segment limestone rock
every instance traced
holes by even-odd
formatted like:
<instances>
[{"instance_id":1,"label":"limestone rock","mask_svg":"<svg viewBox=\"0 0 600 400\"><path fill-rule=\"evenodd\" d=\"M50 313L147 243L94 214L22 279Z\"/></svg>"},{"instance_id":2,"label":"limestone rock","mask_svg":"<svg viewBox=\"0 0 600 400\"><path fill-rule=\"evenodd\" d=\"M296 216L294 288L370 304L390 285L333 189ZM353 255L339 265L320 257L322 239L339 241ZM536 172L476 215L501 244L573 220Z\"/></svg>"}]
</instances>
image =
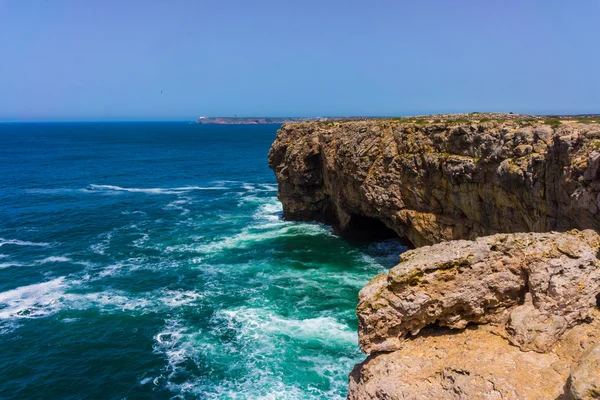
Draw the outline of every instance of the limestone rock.
<instances>
[{"instance_id":1,"label":"limestone rock","mask_svg":"<svg viewBox=\"0 0 600 400\"><path fill-rule=\"evenodd\" d=\"M486 400L496 399L513 400L538 400L571 399L571 393L584 396L575 399L597 399L593 394L599 383L597 350L600 342L600 312L595 311L593 323L579 325L568 331L548 353L525 352L511 345L495 333L491 325L473 326L461 331L439 328L425 328L419 336L406 341L400 350L389 353L378 353L370 356L362 363L357 365L350 375L348 399L353 400L381 399L392 400L453 399ZM571 388L567 383L571 374ZM587 352L588 356L581 357Z\"/></svg>"},{"instance_id":2,"label":"limestone rock","mask_svg":"<svg viewBox=\"0 0 600 400\"><path fill-rule=\"evenodd\" d=\"M600 247L600 236L592 230L567 232L500 234L479 238L474 241L453 241L415 249L402 254L398 265L385 274L378 275L360 292L357 313L359 321L359 345L365 353L398 350L404 346L406 335L416 335L424 327L434 325L463 329L470 323L483 324L488 322L503 328L497 332L523 350L545 352L570 328L590 319L600 291L600 261L596 258Z\"/></svg>"},{"instance_id":3,"label":"limestone rock","mask_svg":"<svg viewBox=\"0 0 600 400\"><path fill-rule=\"evenodd\" d=\"M600 344L594 347L585 354L580 362L570 376L570 392L574 400L595 400L600 399Z\"/></svg>"},{"instance_id":4,"label":"limestone rock","mask_svg":"<svg viewBox=\"0 0 600 400\"><path fill-rule=\"evenodd\" d=\"M274 169L279 185L279 197L283 204L285 218L299 220L316 220L334 224L341 233L351 229L355 218L369 218L380 221L416 246L427 245L447 240L469 239L497 233L562 231L572 229L600 229L600 124L567 121L554 128L545 124L543 120L530 117L507 115L486 122L487 117L469 116L470 121L460 121L451 116L426 118L409 122L402 120L331 121L284 124L280 129L269 153L269 166Z\"/></svg>"}]
</instances>

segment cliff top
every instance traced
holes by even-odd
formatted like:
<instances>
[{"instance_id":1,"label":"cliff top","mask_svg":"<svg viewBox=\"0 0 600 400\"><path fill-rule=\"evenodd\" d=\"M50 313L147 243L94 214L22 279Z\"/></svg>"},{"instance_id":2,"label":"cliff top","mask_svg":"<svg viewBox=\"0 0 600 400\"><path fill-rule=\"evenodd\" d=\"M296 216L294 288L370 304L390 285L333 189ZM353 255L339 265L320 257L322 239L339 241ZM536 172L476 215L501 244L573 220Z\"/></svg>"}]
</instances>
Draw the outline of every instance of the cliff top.
<instances>
[{"instance_id":1,"label":"cliff top","mask_svg":"<svg viewBox=\"0 0 600 400\"><path fill-rule=\"evenodd\" d=\"M522 125L531 125L544 124L556 127L565 124L582 123L587 124L600 123L600 114L564 115L536 115L505 113L489 113L471 112L473 113L449 114L439 114L415 116L397 117L364 117L322 120L310 122L322 125L335 125L343 123L373 121L383 124L389 123L402 124L414 124L419 125L438 124L449 125L453 124L476 123L480 124L489 122L497 125L507 122L511 122ZM294 124L303 122L291 122Z\"/></svg>"}]
</instances>

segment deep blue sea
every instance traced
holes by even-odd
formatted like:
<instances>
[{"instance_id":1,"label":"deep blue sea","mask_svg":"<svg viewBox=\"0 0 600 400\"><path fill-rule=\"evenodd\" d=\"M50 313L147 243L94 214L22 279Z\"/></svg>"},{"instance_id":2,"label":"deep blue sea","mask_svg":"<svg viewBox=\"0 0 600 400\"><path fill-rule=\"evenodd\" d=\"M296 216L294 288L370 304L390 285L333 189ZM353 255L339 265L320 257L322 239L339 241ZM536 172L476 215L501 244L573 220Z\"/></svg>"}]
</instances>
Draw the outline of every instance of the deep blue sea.
<instances>
[{"instance_id":1,"label":"deep blue sea","mask_svg":"<svg viewBox=\"0 0 600 400\"><path fill-rule=\"evenodd\" d=\"M274 174L267 168L267 153L279 126L193 125L186 123L57 123L49 124L0 124L0 399L332 399L346 396L347 376L354 364L364 359L357 346L356 294L372 277L394 265L402 248L397 242L351 243L334 236L327 225L283 221Z\"/></svg>"}]
</instances>

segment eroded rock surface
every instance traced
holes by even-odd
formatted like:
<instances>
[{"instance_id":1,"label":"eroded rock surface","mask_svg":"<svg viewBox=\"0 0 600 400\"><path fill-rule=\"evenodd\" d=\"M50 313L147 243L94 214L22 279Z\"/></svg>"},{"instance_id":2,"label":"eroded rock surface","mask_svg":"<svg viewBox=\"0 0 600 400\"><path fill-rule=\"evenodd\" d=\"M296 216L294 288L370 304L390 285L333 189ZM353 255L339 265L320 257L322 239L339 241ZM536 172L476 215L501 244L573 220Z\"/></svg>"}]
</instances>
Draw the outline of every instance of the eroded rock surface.
<instances>
[{"instance_id":1,"label":"eroded rock surface","mask_svg":"<svg viewBox=\"0 0 600 400\"><path fill-rule=\"evenodd\" d=\"M541 120L513 116L509 119L459 121L448 116L440 120L418 120L414 122L383 120L295 123L283 125L269 153L269 166L274 169L279 185L279 197L283 204L285 218L300 220L316 220L335 224L341 233L351 228L353 219L365 217L380 221L416 246L428 245L446 240L469 239L497 233L562 231L572 229L600 229L600 124L568 121L552 126Z\"/></svg>"},{"instance_id":2,"label":"eroded rock surface","mask_svg":"<svg viewBox=\"0 0 600 400\"><path fill-rule=\"evenodd\" d=\"M600 399L600 344L597 345L584 354L581 360L572 373L570 377L569 388L570 386L570 393L575 400L585 400Z\"/></svg>"},{"instance_id":3,"label":"eroded rock surface","mask_svg":"<svg viewBox=\"0 0 600 400\"><path fill-rule=\"evenodd\" d=\"M600 313L594 312L594 323L579 325L567 331L551 350L545 353L524 352L497 335L491 325L471 326L464 330L436 329L427 328L419 335L405 342L400 350L389 353L378 353L370 356L362 363L356 366L349 378L349 400L381 399L392 400L453 399L486 400L496 399L513 400L541 400L598 399L592 395L599 382L598 369L585 359L591 348L600 344ZM571 379L573 383L569 385L571 370L575 371ZM581 397L574 396L580 392Z\"/></svg>"},{"instance_id":4,"label":"eroded rock surface","mask_svg":"<svg viewBox=\"0 0 600 400\"><path fill-rule=\"evenodd\" d=\"M416 334L424 327L435 324L463 330L469 323L492 323L505 327L501 333L522 350L547 351L562 335L566 330L590 318L600 292L600 261L596 258L600 247L600 237L594 230L559 233L532 233L500 234L479 238L474 241L458 241L446 242L409 251L401 255L399 264L386 274L377 275L360 293L357 314L359 321L359 343L364 352L392 351L401 348L407 335Z\"/></svg>"},{"instance_id":5,"label":"eroded rock surface","mask_svg":"<svg viewBox=\"0 0 600 400\"><path fill-rule=\"evenodd\" d=\"M600 262L597 257L600 246L600 236L593 230L567 232L498 234L469 241L446 242L409 251L401 255L401 263L385 274L378 275L360 292L357 313L359 320L359 342L363 351L371 354L363 363L356 366L350 377L349 399L587 399L600 399L600 312L597 307L600 290Z\"/></svg>"}]
</instances>

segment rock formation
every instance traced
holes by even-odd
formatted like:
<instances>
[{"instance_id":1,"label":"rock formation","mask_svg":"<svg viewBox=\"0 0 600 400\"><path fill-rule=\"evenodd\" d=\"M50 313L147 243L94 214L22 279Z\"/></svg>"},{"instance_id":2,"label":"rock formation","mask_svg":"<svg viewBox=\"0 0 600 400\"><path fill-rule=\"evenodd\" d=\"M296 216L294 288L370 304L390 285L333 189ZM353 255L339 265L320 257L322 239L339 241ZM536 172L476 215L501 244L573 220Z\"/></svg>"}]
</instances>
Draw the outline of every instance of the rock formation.
<instances>
[{"instance_id":1,"label":"rock formation","mask_svg":"<svg viewBox=\"0 0 600 400\"><path fill-rule=\"evenodd\" d=\"M446 242L409 251L402 254L398 265L385 274L378 275L360 292L357 313L359 321L359 344L365 353L399 350L408 334L415 335L424 327L436 324L462 330L469 323L491 323L505 326L503 333L511 343L525 351L529 350L545 352L558 340L567 329L590 319L600 293L600 261L596 258L600 247L600 236L591 229L583 232L498 234L471 241Z\"/></svg>"},{"instance_id":2,"label":"rock formation","mask_svg":"<svg viewBox=\"0 0 600 400\"><path fill-rule=\"evenodd\" d=\"M428 245L446 240L469 239L497 233L562 231L570 229L600 229L600 124L585 121L544 119L509 115L499 116L471 115L469 120L448 117L441 119L338 121L285 124L279 131L269 154L269 166L274 169L279 185L279 197L283 204L285 218L297 220L316 220L336 225L339 232L351 231L356 225L364 227L370 222L384 224L416 246Z\"/></svg>"},{"instance_id":3,"label":"rock formation","mask_svg":"<svg viewBox=\"0 0 600 400\"><path fill-rule=\"evenodd\" d=\"M373 354L354 370L350 378L349 399L383 398L388 399L454 398L459 399L592 399L600 393L600 313L595 308L600 290L600 261L596 258L600 247L600 236L591 230L581 232L499 234L470 241L446 242L409 251L401 255L401 263L385 274L378 275L360 292L357 313L359 320L359 341L362 351Z\"/></svg>"},{"instance_id":4,"label":"rock formation","mask_svg":"<svg viewBox=\"0 0 600 400\"><path fill-rule=\"evenodd\" d=\"M388 120L374 120L291 124L282 126L269 154L269 166L275 170L285 218L329 222L342 234L366 233L367 238L391 234L408 239L416 248L401 255L399 264L387 273L376 276L358 295L359 347L370 356L351 371L348 399L528 399L583 400L600 399L600 265L600 125L589 119L548 119L523 116L487 114Z\"/></svg>"},{"instance_id":5,"label":"rock formation","mask_svg":"<svg viewBox=\"0 0 600 400\"><path fill-rule=\"evenodd\" d=\"M421 334L406 341L401 349L390 353L378 353L370 355L363 363L357 365L350 375L348 399L353 400L385 399L390 400L457 399L480 400L543 400L598 399L599 374L597 349L600 343L600 312L595 312L594 322L590 324L581 324L568 331L547 353L523 352L496 334L491 325L470 326L463 330L425 328Z\"/></svg>"}]
</instances>

